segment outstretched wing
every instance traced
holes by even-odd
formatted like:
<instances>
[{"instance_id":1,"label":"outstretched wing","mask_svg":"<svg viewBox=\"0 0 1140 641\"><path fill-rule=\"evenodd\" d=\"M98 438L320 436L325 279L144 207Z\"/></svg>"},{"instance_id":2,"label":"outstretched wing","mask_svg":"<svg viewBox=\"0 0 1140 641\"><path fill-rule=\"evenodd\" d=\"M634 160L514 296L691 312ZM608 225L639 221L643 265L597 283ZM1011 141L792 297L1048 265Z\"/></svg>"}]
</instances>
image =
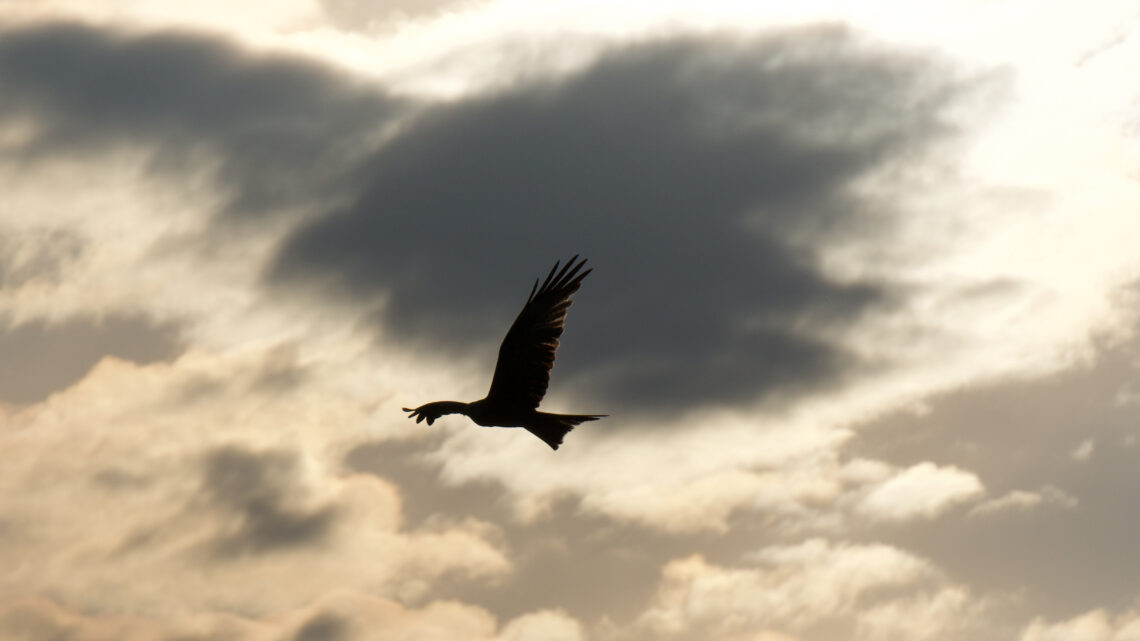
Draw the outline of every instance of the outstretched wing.
<instances>
[{"instance_id":1,"label":"outstretched wing","mask_svg":"<svg viewBox=\"0 0 1140 641\"><path fill-rule=\"evenodd\" d=\"M592 270L580 271L587 260L578 261L577 254L560 270L557 261L540 287L537 280L525 305L508 331L501 345L488 399L503 406L524 409L536 409L547 391L550 374L573 295L579 288L582 281Z\"/></svg>"}]
</instances>

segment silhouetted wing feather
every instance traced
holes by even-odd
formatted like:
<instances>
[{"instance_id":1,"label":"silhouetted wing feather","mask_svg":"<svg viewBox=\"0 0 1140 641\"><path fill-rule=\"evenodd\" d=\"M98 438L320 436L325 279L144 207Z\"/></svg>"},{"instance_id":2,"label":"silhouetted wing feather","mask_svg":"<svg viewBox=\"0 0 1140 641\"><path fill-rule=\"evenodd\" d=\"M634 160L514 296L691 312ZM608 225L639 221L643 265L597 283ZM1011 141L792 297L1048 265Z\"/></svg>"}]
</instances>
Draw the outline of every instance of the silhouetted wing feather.
<instances>
[{"instance_id":1,"label":"silhouetted wing feather","mask_svg":"<svg viewBox=\"0 0 1140 641\"><path fill-rule=\"evenodd\" d=\"M527 302L508 331L501 345L488 399L505 405L528 409L537 408L547 390L550 372L554 364L556 353L573 296L590 270L580 271L587 260L578 261L577 254L560 270L557 262L540 286L536 281Z\"/></svg>"}]
</instances>

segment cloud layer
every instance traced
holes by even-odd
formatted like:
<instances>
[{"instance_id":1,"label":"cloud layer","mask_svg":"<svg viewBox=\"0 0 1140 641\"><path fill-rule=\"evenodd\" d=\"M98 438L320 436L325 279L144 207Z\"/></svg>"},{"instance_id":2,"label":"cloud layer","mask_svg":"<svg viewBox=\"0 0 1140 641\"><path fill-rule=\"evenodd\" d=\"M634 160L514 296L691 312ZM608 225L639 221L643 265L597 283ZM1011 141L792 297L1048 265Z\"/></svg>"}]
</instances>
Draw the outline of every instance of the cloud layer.
<instances>
[{"instance_id":1,"label":"cloud layer","mask_svg":"<svg viewBox=\"0 0 1140 641\"><path fill-rule=\"evenodd\" d=\"M433 3L405 20L349 1L227 8L204 0L191 16L172 5L132 12L56 1L0 8L0 375L0 636L32 639L239 640L471 639L493 641L799 640L1132 638L1138 585L1129 562L1140 521L1126 491L1137 483L1135 258L1137 188L1127 147L1140 85L1129 86L1140 39L1114 30L1126 7L1066 12L1044 5L932 6L937 24L903 8L790 9L621 5L604 16L527 3ZM454 416L429 428L408 423L397 409L421 399L474 398L486 388L495 348L533 279L576 252L596 268L577 297L545 407L612 414L576 431L557 454L518 430L481 430ZM1014 36L1008 11L1024 33L1055 22L1063 40Z\"/></svg>"}]
</instances>

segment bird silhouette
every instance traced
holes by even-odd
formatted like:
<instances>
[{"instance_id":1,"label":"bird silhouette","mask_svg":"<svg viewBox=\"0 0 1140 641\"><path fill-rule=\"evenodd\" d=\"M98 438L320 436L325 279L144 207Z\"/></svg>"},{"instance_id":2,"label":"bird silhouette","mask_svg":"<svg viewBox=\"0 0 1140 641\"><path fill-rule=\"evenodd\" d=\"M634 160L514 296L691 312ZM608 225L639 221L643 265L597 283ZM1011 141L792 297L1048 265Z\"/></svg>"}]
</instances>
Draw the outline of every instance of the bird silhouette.
<instances>
[{"instance_id":1,"label":"bird silhouette","mask_svg":"<svg viewBox=\"0 0 1140 641\"><path fill-rule=\"evenodd\" d=\"M402 408L418 423L424 420L430 425L443 414L463 414L479 425L489 427L523 427L557 450L566 434L580 423L594 420L608 415L570 415L536 411L546 392L559 343L573 296L592 269L581 271L586 262L576 255L559 270L560 262L556 263L540 287L537 279L523 308L508 331L501 345L489 392L485 398L472 402L444 401L430 402L414 409Z\"/></svg>"}]
</instances>

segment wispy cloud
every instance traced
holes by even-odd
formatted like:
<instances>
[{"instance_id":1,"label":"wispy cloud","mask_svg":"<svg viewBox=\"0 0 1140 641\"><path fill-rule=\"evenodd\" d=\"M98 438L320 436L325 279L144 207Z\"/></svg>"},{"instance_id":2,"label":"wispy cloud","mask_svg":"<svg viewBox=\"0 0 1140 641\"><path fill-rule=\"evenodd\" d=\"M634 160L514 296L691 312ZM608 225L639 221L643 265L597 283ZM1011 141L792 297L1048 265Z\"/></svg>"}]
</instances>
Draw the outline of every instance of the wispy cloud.
<instances>
[{"instance_id":1,"label":"wispy cloud","mask_svg":"<svg viewBox=\"0 0 1140 641\"><path fill-rule=\"evenodd\" d=\"M1062 508L1071 509L1078 505L1078 500L1059 489L1051 486L1046 486L1037 491L1015 490L1002 496L985 501L974 506L970 511L971 516L991 515L1009 511L1019 511L1054 505Z\"/></svg>"}]
</instances>

